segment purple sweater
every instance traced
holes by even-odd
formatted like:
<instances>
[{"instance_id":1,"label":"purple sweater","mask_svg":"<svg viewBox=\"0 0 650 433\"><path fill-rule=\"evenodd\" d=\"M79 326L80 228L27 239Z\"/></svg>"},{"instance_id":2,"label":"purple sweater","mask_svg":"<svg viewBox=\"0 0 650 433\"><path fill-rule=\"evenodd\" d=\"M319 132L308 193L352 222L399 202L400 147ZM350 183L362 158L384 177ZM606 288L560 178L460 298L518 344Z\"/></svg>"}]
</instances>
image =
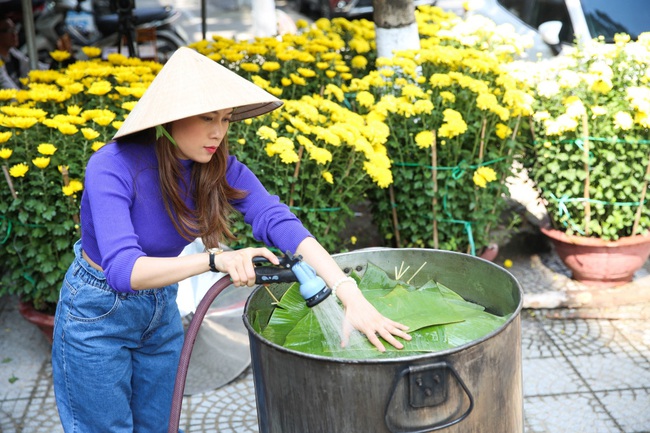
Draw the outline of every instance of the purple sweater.
<instances>
[{"instance_id":1,"label":"purple sweater","mask_svg":"<svg viewBox=\"0 0 650 433\"><path fill-rule=\"evenodd\" d=\"M81 232L82 248L91 259L102 267L110 286L118 292L133 292L130 281L135 261L141 256L164 257L176 257L190 243L176 231L164 207L158 178L157 161L153 145L122 143L108 143L91 157L86 168L85 186L81 203ZM232 187L249 192L244 199L233 201L232 205L244 215L244 220L252 226L255 238L282 251L294 252L302 240L311 235L288 207L280 202L278 197L270 195L250 169L232 156L228 159L227 180ZM193 161L183 161L183 174L188 184ZM192 210L195 204L190 196L186 195L185 201Z\"/></svg>"}]
</instances>

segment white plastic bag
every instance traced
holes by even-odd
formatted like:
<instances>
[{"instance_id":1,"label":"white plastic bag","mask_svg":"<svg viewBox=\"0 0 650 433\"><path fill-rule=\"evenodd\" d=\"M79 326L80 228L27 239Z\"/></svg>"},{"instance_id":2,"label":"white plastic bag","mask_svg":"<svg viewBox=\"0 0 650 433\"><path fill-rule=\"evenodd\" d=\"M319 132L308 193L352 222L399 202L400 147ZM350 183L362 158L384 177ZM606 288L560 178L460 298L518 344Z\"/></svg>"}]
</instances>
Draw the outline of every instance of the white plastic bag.
<instances>
[{"instance_id":1,"label":"white plastic bag","mask_svg":"<svg viewBox=\"0 0 650 433\"><path fill-rule=\"evenodd\" d=\"M181 281L180 280L177 298L177 302L180 313L182 317L195 312L198 305L203 297L212 286L226 274L221 272L217 273L209 271ZM200 238L198 238L190 244L181 252L180 256L204 252L205 248Z\"/></svg>"}]
</instances>

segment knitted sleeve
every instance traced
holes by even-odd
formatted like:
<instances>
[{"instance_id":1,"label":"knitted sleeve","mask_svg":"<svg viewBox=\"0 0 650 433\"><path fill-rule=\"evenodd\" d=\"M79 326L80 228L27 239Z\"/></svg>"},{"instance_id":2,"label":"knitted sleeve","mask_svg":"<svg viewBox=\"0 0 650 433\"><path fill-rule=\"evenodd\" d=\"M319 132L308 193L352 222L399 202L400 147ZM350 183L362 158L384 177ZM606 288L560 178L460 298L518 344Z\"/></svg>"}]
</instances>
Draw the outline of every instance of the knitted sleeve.
<instances>
[{"instance_id":1,"label":"knitted sleeve","mask_svg":"<svg viewBox=\"0 0 650 433\"><path fill-rule=\"evenodd\" d=\"M280 251L295 253L298 246L304 239L312 235L303 225L299 219L291 212L288 206L280 202L279 197L269 193L250 169L244 164L238 161L233 155L228 160L227 180L232 187L247 191L247 195L244 199L233 201L232 205L244 215L244 221L252 226L254 237L269 246L277 247Z\"/></svg>"}]
</instances>

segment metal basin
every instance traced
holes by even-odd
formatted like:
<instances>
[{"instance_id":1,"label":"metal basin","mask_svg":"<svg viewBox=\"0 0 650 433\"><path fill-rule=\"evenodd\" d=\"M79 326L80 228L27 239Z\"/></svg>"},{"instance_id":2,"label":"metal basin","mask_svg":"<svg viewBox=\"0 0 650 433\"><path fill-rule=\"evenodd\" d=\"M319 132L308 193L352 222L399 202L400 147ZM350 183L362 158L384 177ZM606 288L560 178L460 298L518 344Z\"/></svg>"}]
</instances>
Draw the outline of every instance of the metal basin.
<instances>
[{"instance_id":1,"label":"metal basin","mask_svg":"<svg viewBox=\"0 0 650 433\"><path fill-rule=\"evenodd\" d=\"M270 296L262 286L255 289L245 305L244 320L249 336L260 432L296 433L405 432L422 432L439 431L459 433L523 433L523 411L520 314L523 296L520 286L513 276L502 268L480 258L453 252L424 249L395 249L379 248L340 254L334 257L342 269L362 275L370 262L391 274L403 264L415 269L427 262L411 283L417 286L433 279L451 288L466 299L486 307L488 311L498 315L513 314L504 325L482 338L453 349L414 356L375 360L353 360L316 356L287 349L270 342L257 333L251 325L256 315L262 326L268 322L272 309ZM269 287L277 298L289 288L285 283Z\"/></svg>"}]
</instances>

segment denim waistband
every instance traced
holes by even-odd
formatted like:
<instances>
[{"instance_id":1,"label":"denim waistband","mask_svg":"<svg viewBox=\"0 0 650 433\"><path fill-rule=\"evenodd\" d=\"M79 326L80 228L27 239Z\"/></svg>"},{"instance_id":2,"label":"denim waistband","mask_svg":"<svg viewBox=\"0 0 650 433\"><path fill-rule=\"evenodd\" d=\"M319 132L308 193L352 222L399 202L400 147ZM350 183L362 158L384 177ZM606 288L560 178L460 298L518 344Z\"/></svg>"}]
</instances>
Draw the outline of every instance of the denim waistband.
<instances>
[{"instance_id":1,"label":"denim waistband","mask_svg":"<svg viewBox=\"0 0 650 433\"><path fill-rule=\"evenodd\" d=\"M78 278L80 278L83 282L99 289L119 293L122 297L150 295L163 290L172 289L177 289L177 284L173 284L165 287L152 289L138 290L131 292L121 292L114 289L108 284L106 277L103 271L100 271L92 267L83 257L82 252L81 241L79 240L74 244L75 259L72 264L71 269L72 273Z\"/></svg>"}]
</instances>

